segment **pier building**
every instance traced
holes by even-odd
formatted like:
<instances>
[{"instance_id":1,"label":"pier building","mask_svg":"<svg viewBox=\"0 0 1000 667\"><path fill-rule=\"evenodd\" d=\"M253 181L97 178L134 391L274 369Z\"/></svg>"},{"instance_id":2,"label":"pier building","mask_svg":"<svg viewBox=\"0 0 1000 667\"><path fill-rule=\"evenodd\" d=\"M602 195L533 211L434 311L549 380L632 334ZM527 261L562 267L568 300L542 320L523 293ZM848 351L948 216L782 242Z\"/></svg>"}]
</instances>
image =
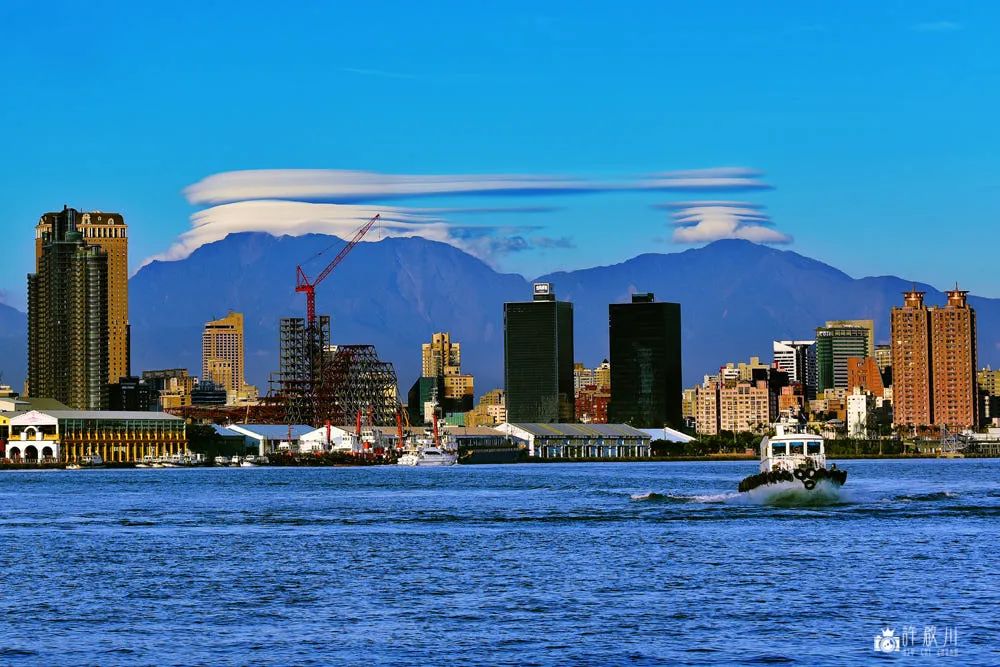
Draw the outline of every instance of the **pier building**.
<instances>
[{"instance_id":1,"label":"pier building","mask_svg":"<svg viewBox=\"0 0 1000 667\"><path fill-rule=\"evenodd\" d=\"M504 432L514 440L523 443L527 448L529 456L548 459L557 458L643 458L651 456L650 434L625 424L530 423L508 423L497 425L496 430Z\"/></svg>"},{"instance_id":2,"label":"pier building","mask_svg":"<svg viewBox=\"0 0 1000 667\"><path fill-rule=\"evenodd\" d=\"M87 457L98 456L106 463L129 463L142 461L146 457L177 457L189 455L185 421L166 413L150 412L56 410L31 411L9 415L9 438L4 456L9 461L75 463Z\"/></svg>"}]
</instances>

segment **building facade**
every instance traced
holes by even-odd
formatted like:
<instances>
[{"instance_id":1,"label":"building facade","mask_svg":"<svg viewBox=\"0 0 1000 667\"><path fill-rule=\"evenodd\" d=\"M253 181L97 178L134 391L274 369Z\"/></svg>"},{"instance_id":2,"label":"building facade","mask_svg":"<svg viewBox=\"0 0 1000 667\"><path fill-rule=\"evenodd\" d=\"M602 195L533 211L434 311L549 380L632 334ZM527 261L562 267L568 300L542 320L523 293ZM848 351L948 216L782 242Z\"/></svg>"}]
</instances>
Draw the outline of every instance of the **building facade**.
<instances>
[{"instance_id":1,"label":"building facade","mask_svg":"<svg viewBox=\"0 0 1000 667\"><path fill-rule=\"evenodd\" d=\"M459 342L452 342L449 332L433 333L431 342L422 344L422 377L419 381L434 381L437 391L434 397L445 415L468 412L473 408L475 390L474 377L461 372L461 348Z\"/></svg>"},{"instance_id":2,"label":"building facade","mask_svg":"<svg viewBox=\"0 0 1000 667\"><path fill-rule=\"evenodd\" d=\"M948 291L946 305L930 309L932 399L934 423L957 429L978 427L978 396L976 375L978 367L976 313L968 303L968 292L956 289Z\"/></svg>"},{"instance_id":3,"label":"building facade","mask_svg":"<svg viewBox=\"0 0 1000 667\"><path fill-rule=\"evenodd\" d=\"M571 303L557 301L551 285L545 282L533 285L534 301L504 303L504 364L505 386L508 420L520 422L570 422L574 420L573 363L573 307Z\"/></svg>"},{"instance_id":4,"label":"building facade","mask_svg":"<svg viewBox=\"0 0 1000 667\"><path fill-rule=\"evenodd\" d=\"M52 398L76 409L101 410L108 406L109 360L108 314L108 255L101 247L87 244L78 226L78 211L67 209L59 214L49 214L51 227L45 231L36 230L37 270L28 276L28 394L33 397Z\"/></svg>"},{"instance_id":5,"label":"building facade","mask_svg":"<svg viewBox=\"0 0 1000 667\"><path fill-rule=\"evenodd\" d=\"M466 427L493 426L507 421L506 401L504 391L500 389L494 389L482 395L476 407L472 410L466 413L464 422Z\"/></svg>"},{"instance_id":6,"label":"building facade","mask_svg":"<svg viewBox=\"0 0 1000 667\"><path fill-rule=\"evenodd\" d=\"M632 295L631 304L609 304L609 323L611 394L607 419L615 423L625 423L641 428L679 427L683 425L681 405L682 381L681 356L681 311L679 303L655 302L653 293Z\"/></svg>"},{"instance_id":7,"label":"building facade","mask_svg":"<svg viewBox=\"0 0 1000 667\"><path fill-rule=\"evenodd\" d=\"M96 456L106 463L136 463L148 458L176 458L189 456L185 420L164 413L142 412L56 410L22 412L9 420L11 433L6 454L7 459L13 461L49 460L60 463L77 463Z\"/></svg>"},{"instance_id":8,"label":"building facade","mask_svg":"<svg viewBox=\"0 0 1000 667\"><path fill-rule=\"evenodd\" d=\"M869 351L871 330L869 328L838 323L850 321L836 321L816 329L817 394L831 388L848 388L848 359L852 357L865 358L870 357Z\"/></svg>"},{"instance_id":9,"label":"building facade","mask_svg":"<svg viewBox=\"0 0 1000 667\"><path fill-rule=\"evenodd\" d=\"M209 380L226 389L228 403L235 403L239 397L247 395L248 389L245 382L244 361L245 348L244 335L244 315L230 310L225 317L207 322L204 326L202 341L202 380Z\"/></svg>"},{"instance_id":10,"label":"building facade","mask_svg":"<svg viewBox=\"0 0 1000 667\"><path fill-rule=\"evenodd\" d=\"M64 206L63 211L44 213L36 226L36 240L35 245L36 273L39 269L45 244L53 238L54 232L62 226L67 216L75 218L75 228L80 234L85 245L99 248L107 258L107 337L108 341L107 378L112 383L130 375L130 340L128 298L128 228L121 214L96 211L82 213Z\"/></svg>"},{"instance_id":11,"label":"building facade","mask_svg":"<svg viewBox=\"0 0 1000 667\"><path fill-rule=\"evenodd\" d=\"M924 293L915 290L904 293L903 307L894 307L891 314L894 423L898 426L916 428L942 425L957 429L978 426L979 405L976 375L977 361L977 328L975 311L968 305L967 292L956 289L948 292L946 306L929 308L924 303Z\"/></svg>"},{"instance_id":12,"label":"building facade","mask_svg":"<svg viewBox=\"0 0 1000 667\"><path fill-rule=\"evenodd\" d=\"M853 391L857 387L876 396L882 397L884 391L884 387L880 370L875 359L870 357L866 358L850 357L848 361L848 378L847 389Z\"/></svg>"},{"instance_id":13,"label":"building facade","mask_svg":"<svg viewBox=\"0 0 1000 667\"><path fill-rule=\"evenodd\" d=\"M734 432L761 432L767 429L778 406L777 396L772 396L767 380L746 381L734 380L707 379L696 391L696 432L701 435L718 435L721 431Z\"/></svg>"},{"instance_id":14,"label":"building facade","mask_svg":"<svg viewBox=\"0 0 1000 667\"><path fill-rule=\"evenodd\" d=\"M648 433L624 424L529 423L508 423L498 425L498 429L526 447L529 456L548 459L555 458L577 459L584 458L645 458L651 455L650 443L652 438Z\"/></svg>"},{"instance_id":15,"label":"building facade","mask_svg":"<svg viewBox=\"0 0 1000 667\"><path fill-rule=\"evenodd\" d=\"M782 340L773 342L773 365L778 369L788 374L790 382L800 384L808 401L816 398L817 379L816 340Z\"/></svg>"}]
</instances>

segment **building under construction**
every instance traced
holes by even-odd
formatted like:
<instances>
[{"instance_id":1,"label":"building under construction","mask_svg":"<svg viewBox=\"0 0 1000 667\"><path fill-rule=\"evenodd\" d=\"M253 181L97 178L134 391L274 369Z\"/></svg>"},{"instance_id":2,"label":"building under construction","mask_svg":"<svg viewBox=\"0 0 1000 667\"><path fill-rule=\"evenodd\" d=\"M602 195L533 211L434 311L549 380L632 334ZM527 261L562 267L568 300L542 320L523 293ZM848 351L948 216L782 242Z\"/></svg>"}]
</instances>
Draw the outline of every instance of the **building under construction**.
<instances>
[{"instance_id":1,"label":"building under construction","mask_svg":"<svg viewBox=\"0 0 1000 667\"><path fill-rule=\"evenodd\" d=\"M286 423L318 425L322 423L344 424L362 422L370 426L392 426L400 413L395 371L390 363L380 361L373 345L334 346L331 342L329 316L316 316L315 290L351 251L380 218L377 213L361 227L314 279L310 279L301 265L297 266L295 291L306 295L306 318L283 318L280 325L280 360L278 373L272 377L268 400L284 406ZM325 249L310 259L322 256Z\"/></svg>"},{"instance_id":2,"label":"building under construction","mask_svg":"<svg viewBox=\"0 0 1000 667\"><path fill-rule=\"evenodd\" d=\"M271 397L284 405L286 424L320 424L328 421L334 424L356 423L359 415L367 426L391 426L395 424L399 406L396 374L391 363L380 361L373 345L349 345L335 346L330 343L330 316L319 316L312 327L302 318L283 318L280 324L279 372L271 378Z\"/></svg>"}]
</instances>

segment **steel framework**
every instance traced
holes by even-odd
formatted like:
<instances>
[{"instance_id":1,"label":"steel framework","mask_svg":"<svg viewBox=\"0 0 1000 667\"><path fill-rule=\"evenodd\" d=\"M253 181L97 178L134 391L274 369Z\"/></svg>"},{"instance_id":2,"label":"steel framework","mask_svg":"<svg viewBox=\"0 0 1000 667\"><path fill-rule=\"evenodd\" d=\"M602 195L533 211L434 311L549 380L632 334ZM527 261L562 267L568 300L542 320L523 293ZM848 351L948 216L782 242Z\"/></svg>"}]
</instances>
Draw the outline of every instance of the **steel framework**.
<instances>
[{"instance_id":1,"label":"steel framework","mask_svg":"<svg viewBox=\"0 0 1000 667\"><path fill-rule=\"evenodd\" d=\"M327 353L321 386L317 392L320 421L327 420L334 424L355 424L359 412L365 424L373 426L395 426L400 406L398 398L397 376L391 363L380 360L374 345L342 345Z\"/></svg>"}]
</instances>

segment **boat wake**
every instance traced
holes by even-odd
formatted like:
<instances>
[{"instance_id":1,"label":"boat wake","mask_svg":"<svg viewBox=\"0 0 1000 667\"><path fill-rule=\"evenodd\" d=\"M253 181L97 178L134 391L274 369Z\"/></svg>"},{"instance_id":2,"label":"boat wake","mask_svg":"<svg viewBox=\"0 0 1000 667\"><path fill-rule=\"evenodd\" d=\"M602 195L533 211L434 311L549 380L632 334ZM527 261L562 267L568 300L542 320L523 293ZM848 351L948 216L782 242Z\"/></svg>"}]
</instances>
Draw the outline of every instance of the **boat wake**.
<instances>
[{"instance_id":1,"label":"boat wake","mask_svg":"<svg viewBox=\"0 0 1000 667\"><path fill-rule=\"evenodd\" d=\"M732 492L715 494L691 495L651 492L631 494L630 500L634 502L712 504L747 505L790 507L811 507L835 505L851 503L855 500L841 487L823 480L813 490L807 490L799 482L767 485L745 492Z\"/></svg>"},{"instance_id":2,"label":"boat wake","mask_svg":"<svg viewBox=\"0 0 1000 667\"><path fill-rule=\"evenodd\" d=\"M812 490L805 489L800 482L788 482L764 485L738 495L751 504L786 507L810 507L834 505L848 503L850 499L841 486L826 480L820 480Z\"/></svg>"}]
</instances>

